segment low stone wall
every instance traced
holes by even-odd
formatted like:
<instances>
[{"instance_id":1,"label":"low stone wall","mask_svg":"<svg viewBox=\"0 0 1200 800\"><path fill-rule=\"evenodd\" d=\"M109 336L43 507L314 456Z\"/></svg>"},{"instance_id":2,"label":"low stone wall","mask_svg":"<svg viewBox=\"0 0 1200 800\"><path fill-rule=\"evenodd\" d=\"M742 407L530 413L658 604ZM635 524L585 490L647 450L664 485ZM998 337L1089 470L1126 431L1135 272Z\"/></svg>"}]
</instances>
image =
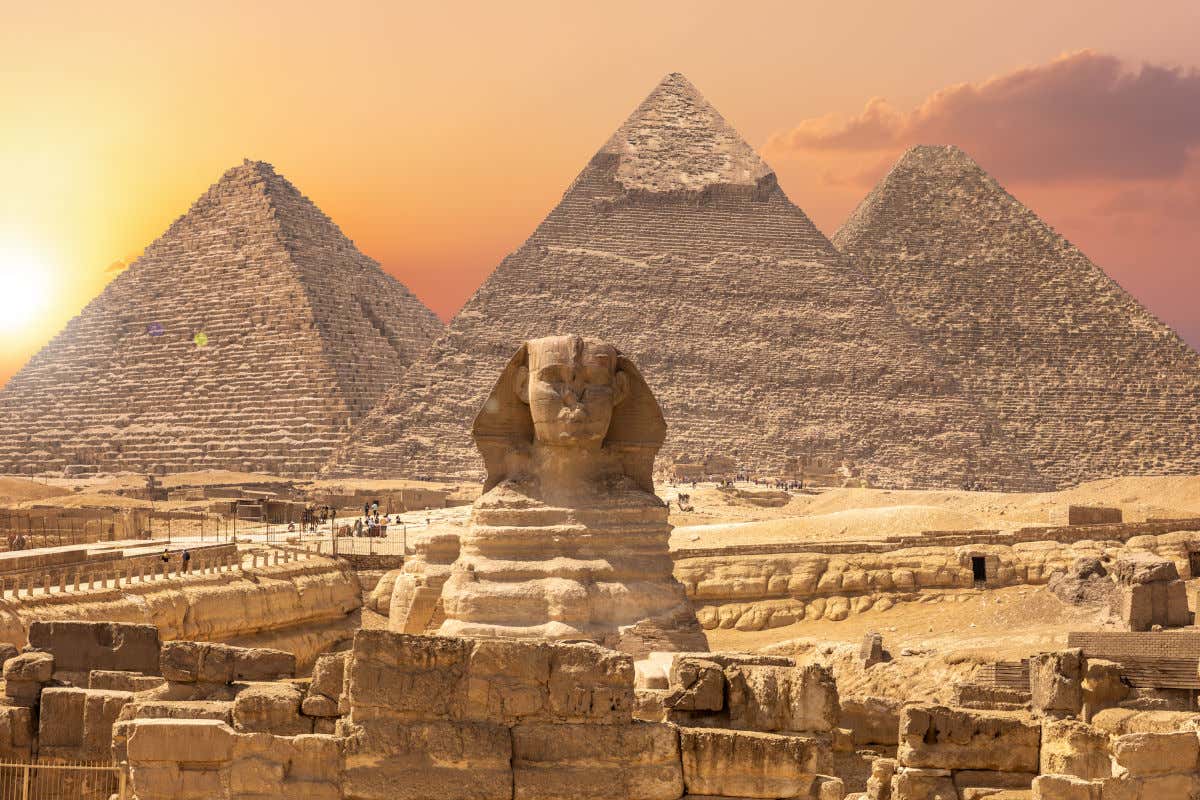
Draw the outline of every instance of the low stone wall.
<instances>
[{"instance_id":1,"label":"low stone wall","mask_svg":"<svg viewBox=\"0 0 1200 800\"><path fill-rule=\"evenodd\" d=\"M595 646L428 637L364 630L357 633L351 654L323 658L302 701L283 684L253 686L238 693L229 718L147 719L126 715L114 743L128 758L132 788L138 800L261 800L302 797L352 800L461 799L677 800L686 796L841 800L842 782L822 773L832 762L828 735L686 727L634 719L634 668L630 656ZM293 733L295 720L316 715L338 716L334 734ZM208 714L212 710L195 707L185 711Z\"/></svg>"},{"instance_id":2,"label":"low stone wall","mask_svg":"<svg viewBox=\"0 0 1200 800\"><path fill-rule=\"evenodd\" d=\"M311 663L317 654L352 635L355 623L350 614L361 606L361 593L356 575L344 562L314 556L296 560L291 554L273 553L235 556L234 566L202 572L194 566L190 573L173 573L169 580L147 573L145 581L136 572L131 579L110 580L82 591L52 592L0 599L0 639L23 647L33 620L85 620L126 622L156 625L164 639L223 641L250 646L270 646L294 652L303 664Z\"/></svg>"},{"instance_id":3,"label":"low stone wall","mask_svg":"<svg viewBox=\"0 0 1200 800\"><path fill-rule=\"evenodd\" d=\"M976 585L972 559L984 560L987 588L1017 585L1044 585L1054 573L1065 572L1078 557L1111 558L1130 550L1148 551L1172 560L1183 575L1190 575L1189 552L1200 549L1200 527L1188 523L1145 523L1028 530L1061 535L1047 540L1017 541L1011 536L983 537L957 545L958 535L929 537L924 546L885 550L876 545L855 550L839 544L837 553L822 552L820 547L763 548L738 546L716 550L675 550L675 576L683 583L704 629L719 627L755 630L786 625L801 619L840 619L871 608L887 608L922 591L971 588ZM1088 538L1074 535L1081 531L1115 538Z\"/></svg>"}]
</instances>

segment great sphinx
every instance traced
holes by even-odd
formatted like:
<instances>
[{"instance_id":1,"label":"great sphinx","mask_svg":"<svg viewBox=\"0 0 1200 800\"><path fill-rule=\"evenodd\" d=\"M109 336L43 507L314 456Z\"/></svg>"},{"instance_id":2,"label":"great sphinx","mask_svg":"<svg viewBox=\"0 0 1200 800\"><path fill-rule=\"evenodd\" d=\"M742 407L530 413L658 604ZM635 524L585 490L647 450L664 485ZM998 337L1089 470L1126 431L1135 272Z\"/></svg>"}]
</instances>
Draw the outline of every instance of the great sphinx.
<instances>
[{"instance_id":1,"label":"great sphinx","mask_svg":"<svg viewBox=\"0 0 1200 800\"><path fill-rule=\"evenodd\" d=\"M671 529L665 504L653 493L653 463L667 431L660 407L635 365L610 344L578 336L556 336L528 341L513 356L475 419L472 432L486 469L484 492L476 502L457 557L440 581L440 614L426 613L441 635L592 642L639 655L654 650L707 650L707 644L682 585L673 577L668 542ZM413 595L398 584L393 600L392 625L411 623Z\"/></svg>"}]
</instances>

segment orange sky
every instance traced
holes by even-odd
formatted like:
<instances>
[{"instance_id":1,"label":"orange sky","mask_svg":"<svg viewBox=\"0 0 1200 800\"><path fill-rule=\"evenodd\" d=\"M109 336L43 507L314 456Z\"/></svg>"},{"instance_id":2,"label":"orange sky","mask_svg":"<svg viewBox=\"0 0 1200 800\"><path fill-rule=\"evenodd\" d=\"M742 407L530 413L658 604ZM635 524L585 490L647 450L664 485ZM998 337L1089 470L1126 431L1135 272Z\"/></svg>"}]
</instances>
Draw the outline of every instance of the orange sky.
<instances>
[{"instance_id":1,"label":"orange sky","mask_svg":"<svg viewBox=\"0 0 1200 800\"><path fill-rule=\"evenodd\" d=\"M112 263L134 257L229 167L248 157L270 161L333 218L361 248L448 319L501 259L524 240L597 148L664 74L681 70L774 166L787 193L830 235L896 155L916 137L950 137L1191 342L1200 345L1200 104L1196 92L1200 5L1190 0L1159 0L1153 14L1125 2L728 3L693 2L518 3L202 3L8 4L0 31L0 380L4 381L112 278ZM31 269L48 281L54 301L25 323L16 320Z\"/></svg>"}]
</instances>

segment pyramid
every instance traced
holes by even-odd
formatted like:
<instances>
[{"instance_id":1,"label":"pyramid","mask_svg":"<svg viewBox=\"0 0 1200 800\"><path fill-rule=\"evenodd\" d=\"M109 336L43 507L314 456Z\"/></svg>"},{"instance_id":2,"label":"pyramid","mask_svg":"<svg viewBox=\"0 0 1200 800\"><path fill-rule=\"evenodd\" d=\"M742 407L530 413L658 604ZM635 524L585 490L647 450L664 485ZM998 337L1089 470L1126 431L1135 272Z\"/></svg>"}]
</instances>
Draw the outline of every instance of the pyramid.
<instances>
[{"instance_id":1,"label":"pyramid","mask_svg":"<svg viewBox=\"0 0 1200 800\"><path fill-rule=\"evenodd\" d=\"M483 465L468 435L470 422L486 398L492 380L524 340L573 332L613 342L638 363L663 406L669 430L658 466L708 453L724 454L758 475L780 474L788 457L820 453L850 461L877 485L959 486L967 475L1010 488L1037 485L1037 477L994 433L994 421L966 399L927 349L910 335L890 307L781 190L771 169L682 75L673 74L664 79L583 169L556 206L520 249L504 259L452 322L445 333L361 423L357 424L327 472L339 475L479 478Z\"/></svg>"},{"instance_id":2,"label":"pyramid","mask_svg":"<svg viewBox=\"0 0 1200 800\"><path fill-rule=\"evenodd\" d=\"M1004 436L1017 442L1039 473L1061 487L1108 476L1200 472L1200 357L1083 254L1009 194L965 153L954 147L924 146L911 149L860 205L832 240L882 289L907 324L951 371L966 393L1000 420Z\"/></svg>"},{"instance_id":3,"label":"pyramid","mask_svg":"<svg viewBox=\"0 0 1200 800\"><path fill-rule=\"evenodd\" d=\"M248 161L230 170L0 390L0 473L148 471L172 472L196 469L262 470L287 475L309 475L327 460L348 424L363 416L444 328L434 315L402 285L360 252L329 218L266 163Z\"/></svg>"}]
</instances>

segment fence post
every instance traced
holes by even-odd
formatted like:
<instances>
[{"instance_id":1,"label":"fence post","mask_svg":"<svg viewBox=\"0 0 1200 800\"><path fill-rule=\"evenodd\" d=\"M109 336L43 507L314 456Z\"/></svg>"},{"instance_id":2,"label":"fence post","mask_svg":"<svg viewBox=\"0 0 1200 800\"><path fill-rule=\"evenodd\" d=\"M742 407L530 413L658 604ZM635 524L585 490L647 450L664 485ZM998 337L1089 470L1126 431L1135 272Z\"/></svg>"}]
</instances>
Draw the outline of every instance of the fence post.
<instances>
[{"instance_id":1,"label":"fence post","mask_svg":"<svg viewBox=\"0 0 1200 800\"><path fill-rule=\"evenodd\" d=\"M118 773L118 800L127 800L126 791L126 783L127 779L125 765L126 764L122 763Z\"/></svg>"},{"instance_id":2,"label":"fence post","mask_svg":"<svg viewBox=\"0 0 1200 800\"><path fill-rule=\"evenodd\" d=\"M22 800L29 800L30 778L30 765L26 763L23 767L22 796Z\"/></svg>"}]
</instances>

